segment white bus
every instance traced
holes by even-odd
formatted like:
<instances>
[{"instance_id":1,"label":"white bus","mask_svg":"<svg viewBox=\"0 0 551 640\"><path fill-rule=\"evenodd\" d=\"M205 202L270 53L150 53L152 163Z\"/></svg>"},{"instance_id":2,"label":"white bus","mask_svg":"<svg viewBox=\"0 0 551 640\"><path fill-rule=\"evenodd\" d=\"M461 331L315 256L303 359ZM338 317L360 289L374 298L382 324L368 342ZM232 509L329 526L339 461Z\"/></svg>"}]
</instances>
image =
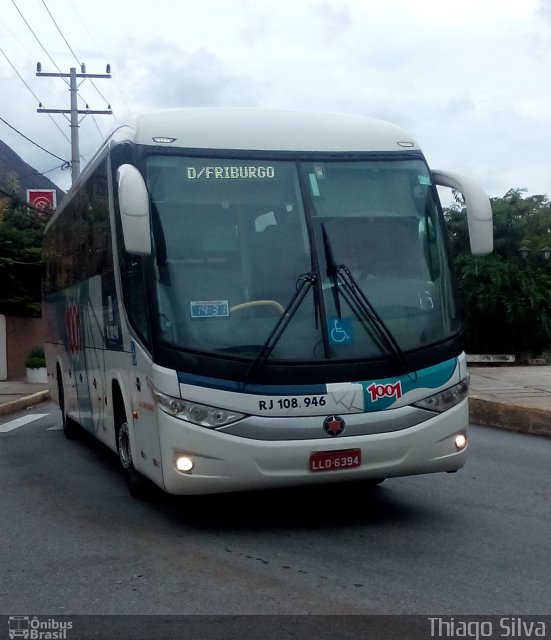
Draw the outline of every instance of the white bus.
<instances>
[{"instance_id":1,"label":"white bus","mask_svg":"<svg viewBox=\"0 0 551 640\"><path fill-rule=\"evenodd\" d=\"M430 170L415 140L394 125L362 117L240 109L186 109L143 114L111 135L81 175L46 228L44 247L45 275L43 313L47 328L46 354L51 394L61 407L65 434L72 439L82 426L118 453L131 494L144 497L153 483L171 494L199 494L363 479L373 484L392 476L455 471L463 465L467 449L468 379L445 227L436 187L441 184L461 191L467 207L472 252L482 254L492 250L491 210L488 198L475 184L453 173Z\"/></svg>"}]
</instances>

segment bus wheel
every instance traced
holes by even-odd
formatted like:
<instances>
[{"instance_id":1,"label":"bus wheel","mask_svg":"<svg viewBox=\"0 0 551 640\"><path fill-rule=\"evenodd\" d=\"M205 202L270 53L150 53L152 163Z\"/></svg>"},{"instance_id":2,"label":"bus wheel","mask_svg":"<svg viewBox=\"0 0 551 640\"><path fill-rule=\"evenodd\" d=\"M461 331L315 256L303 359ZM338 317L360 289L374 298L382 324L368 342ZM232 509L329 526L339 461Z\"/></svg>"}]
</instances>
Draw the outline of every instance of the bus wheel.
<instances>
[{"instance_id":1,"label":"bus wheel","mask_svg":"<svg viewBox=\"0 0 551 640\"><path fill-rule=\"evenodd\" d=\"M61 372L58 366L57 372L58 394L60 411L61 409L63 431L66 438L70 440L74 440L78 438L79 434L79 425L67 416L66 412L63 382Z\"/></svg>"},{"instance_id":2,"label":"bus wheel","mask_svg":"<svg viewBox=\"0 0 551 640\"><path fill-rule=\"evenodd\" d=\"M133 464L132 453L129 434L129 427L124 413L119 422L117 430L117 447L120 463L122 467L125 480L132 497L139 500L149 500L152 496L152 486L149 480L135 469Z\"/></svg>"}]
</instances>

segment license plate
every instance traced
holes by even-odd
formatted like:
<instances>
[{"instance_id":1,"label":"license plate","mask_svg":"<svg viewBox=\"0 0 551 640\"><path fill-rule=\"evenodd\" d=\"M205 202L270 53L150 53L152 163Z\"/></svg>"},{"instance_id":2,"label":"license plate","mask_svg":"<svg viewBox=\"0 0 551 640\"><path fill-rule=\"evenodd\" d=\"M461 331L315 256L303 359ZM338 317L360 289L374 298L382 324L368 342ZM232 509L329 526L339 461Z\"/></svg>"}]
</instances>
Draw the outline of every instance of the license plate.
<instances>
[{"instance_id":1,"label":"license plate","mask_svg":"<svg viewBox=\"0 0 551 640\"><path fill-rule=\"evenodd\" d=\"M310 471L315 472L335 471L345 469L355 468L361 466L361 449L350 449L348 450L328 451L311 453L310 458Z\"/></svg>"}]
</instances>

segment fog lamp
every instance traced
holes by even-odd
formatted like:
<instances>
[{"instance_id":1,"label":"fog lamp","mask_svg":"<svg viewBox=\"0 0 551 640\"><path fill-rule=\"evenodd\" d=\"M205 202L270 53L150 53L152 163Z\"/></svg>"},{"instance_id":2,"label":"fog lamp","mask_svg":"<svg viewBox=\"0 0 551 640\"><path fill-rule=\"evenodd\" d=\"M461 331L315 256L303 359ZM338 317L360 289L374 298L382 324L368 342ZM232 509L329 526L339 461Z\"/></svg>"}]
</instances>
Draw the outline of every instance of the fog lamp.
<instances>
[{"instance_id":1,"label":"fog lamp","mask_svg":"<svg viewBox=\"0 0 551 640\"><path fill-rule=\"evenodd\" d=\"M176 466L177 470L181 472L185 472L189 473L193 468L194 464L192 459L188 456L184 455L180 455L176 460Z\"/></svg>"},{"instance_id":2,"label":"fog lamp","mask_svg":"<svg viewBox=\"0 0 551 640\"><path fill-rule=\"evenodd\" d=\"M458 434L455 438L455 445L457 449L457 450L461 450L465 448L467 445L467 438L465 434Z\"/></svg>"}]
</instances>

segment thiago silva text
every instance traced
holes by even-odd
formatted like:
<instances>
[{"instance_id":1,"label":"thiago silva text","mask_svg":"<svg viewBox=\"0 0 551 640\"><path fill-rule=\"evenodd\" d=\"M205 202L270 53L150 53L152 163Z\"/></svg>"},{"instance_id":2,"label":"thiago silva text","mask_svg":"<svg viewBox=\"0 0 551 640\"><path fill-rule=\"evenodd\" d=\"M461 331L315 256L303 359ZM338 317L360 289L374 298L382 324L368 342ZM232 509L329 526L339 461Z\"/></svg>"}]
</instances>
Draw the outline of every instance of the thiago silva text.
<instances>
[{"instance_id":1,"label":"thiago silva text","mask_svg":"<svg viewBox=\"0 0 551 640\"><path fill-rule=\"evenodd\" d=\"M486 620L467 618L463 619L455 617L428 617L431 638L472 638L476 640L487 638L547 638L546 631L546 623L540 619L515 617L502 617L498 619Z\"/></svg>"}]
</instances>

